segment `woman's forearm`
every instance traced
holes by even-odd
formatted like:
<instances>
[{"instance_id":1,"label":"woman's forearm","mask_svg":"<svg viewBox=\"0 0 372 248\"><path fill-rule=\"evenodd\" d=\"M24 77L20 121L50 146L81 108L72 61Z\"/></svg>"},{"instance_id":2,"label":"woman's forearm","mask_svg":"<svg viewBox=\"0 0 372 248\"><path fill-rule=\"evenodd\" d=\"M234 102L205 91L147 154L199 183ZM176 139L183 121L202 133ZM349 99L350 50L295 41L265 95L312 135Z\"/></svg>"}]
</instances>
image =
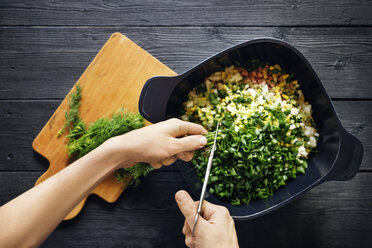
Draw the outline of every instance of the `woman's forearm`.
<instances>
[{"instance_id":1,"label":"woman's forearm","mask_svg":"<svg viewBox=\"0 0 372 248\"><path fill-rule=\"evenodd\" d=\"M118 168L127 168L139 162L149 163L155 168L170 164L178 158L189 162L193 156L193 151L206 145L207 141L203 135L207 132L202 126L175 119L171 119L109 139L102 145L50 178L11 201L0 208L0 247L32 247L40 245L72 209L85 197L108 175Z\"/></svg>"},{"instance_id":2,"label":"woman's forearm","mask_svg":"<svg viewBox=\"0 0 372 248\"><path fill-rule=\"evenodd\" d=\"M71 210L99 184L103 179L117 168L117 162L110 158L109 150L104 144L82 158L76 161L52 177L6 204L0 208L0 244L10 247L37 246L41 244Z\"/></svg>"}]
</instances>

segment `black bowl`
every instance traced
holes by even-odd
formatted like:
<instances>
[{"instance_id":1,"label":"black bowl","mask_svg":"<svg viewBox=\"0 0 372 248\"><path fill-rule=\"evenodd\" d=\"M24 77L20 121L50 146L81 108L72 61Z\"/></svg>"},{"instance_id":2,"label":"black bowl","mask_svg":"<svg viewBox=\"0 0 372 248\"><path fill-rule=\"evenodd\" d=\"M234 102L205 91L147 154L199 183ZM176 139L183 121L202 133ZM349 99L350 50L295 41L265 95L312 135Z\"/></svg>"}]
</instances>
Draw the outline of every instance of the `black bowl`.
<instances>
[{"instance_id":1,"label":"black bowl","mask_svg":"<svg viewBox=\"0 0 372 248\"><path fill-rule=\"evenodd\" d=\"M304 175L299 175L296 179L288 181L287 185L276 191L273 196L263 200L254 200L248 205L234 206L208 193L205 199L213 203L226 206L235 219L248 219L263 215L287 204L314 187L324 182L334 180L342 181L352 179L360 167L363 151L362 143L356 138L345 130L339 119L332 103L327 93L315 72L302 54L292 46L282 41L264 38L250 41L234 46L211 57L183 74L173 77L154 77L148 80L142 90L139 102L139 111L144 118L153 123L165 120L174 117L178 117L182 102L186 101L188 92L198 84L204 81L204 78L214 72L223 70L227 66L239 63L243 64L253 58L279 65L295 75L305 96L306 101L310 102L313 107L313 117L318 126L320 137L318 144L319 152L311 155L308 161L308 167ZM177 161L178 166L186 181L196 196L200 196L202 184L197 177L192 165L181 161Z\"/></svg>"}]
</instances>

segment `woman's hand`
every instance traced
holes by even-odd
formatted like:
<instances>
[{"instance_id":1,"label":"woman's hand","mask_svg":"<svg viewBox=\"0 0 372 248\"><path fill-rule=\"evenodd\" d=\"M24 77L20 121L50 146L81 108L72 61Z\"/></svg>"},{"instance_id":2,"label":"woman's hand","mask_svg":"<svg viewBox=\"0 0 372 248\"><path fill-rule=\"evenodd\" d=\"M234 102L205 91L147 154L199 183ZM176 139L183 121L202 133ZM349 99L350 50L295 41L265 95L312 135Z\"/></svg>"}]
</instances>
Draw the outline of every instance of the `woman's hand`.
<instances>
[{"instance_id":1,"label":"woman's hand","mask_svg":"<svg viewBox=\"0 0 372 248\"><path fill-rule=\"evenodd\" d=\"M170 164L178 158L188 161L192 159L194 150L203 147L207 141L203 134L207 133L205 129L199 125L174 119L163 122L140 129L110 139L100 146L42 183L31 189L4 205L0 207L0 247L36 247L40 245L68 213L104 179L119 167L128 167L139 162L148 162L156 168Z\"/></svg>"},{"instance_id":2,"label":"woman's hand","mask_svg":"<svg viewBox=\"0 0 372 248\"><path fill-rule=\"evenodd\" d=\"M200 125L175 119L171 119L166 121L165 121L132 131L123 135L112 138L105 144L107 149L112 151L111 154L118 162L118 167L129 167L140 162L146 162L150 164L155 168L159 168L163 165L171 165L177 158L186 161L190 161L193 157L193 151L206 145L207 141L203 135L208 132Z\"/></svg>"},{"instance_id":3,"label":"woman's hand","mask_svg":"<svg viewBox=\"0 0 372 248\"><path fill-rule=\"evenodd\" d=\"M239 247L235 227L234 222L229 212L225 207L212 204L206 201L203 202L202 216L199 217L193 238L192 234L192 230L196 213L197 213L198 202L194 202L187 192L181 190L176 193L175 198L180 209L185 218L185 222L182 231L185 236L185 244L189 247L201 248L208 247L218 248L219 247L228 247L230 248Z\"/></svg>"}]
</instances>

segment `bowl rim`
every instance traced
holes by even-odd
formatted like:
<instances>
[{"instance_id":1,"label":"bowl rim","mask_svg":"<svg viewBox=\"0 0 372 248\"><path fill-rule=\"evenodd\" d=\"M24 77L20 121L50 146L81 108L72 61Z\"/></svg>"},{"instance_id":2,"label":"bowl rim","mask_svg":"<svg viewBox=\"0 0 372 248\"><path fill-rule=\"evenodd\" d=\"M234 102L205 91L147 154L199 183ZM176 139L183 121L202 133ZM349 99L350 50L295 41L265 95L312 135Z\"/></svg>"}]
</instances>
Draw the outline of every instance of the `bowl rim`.
<instances>
[{"instance_id":1,"label":"bowl rim","mask_svg":"<svg viewBox=\"0 0 372 248\"><path fill-rule=\"evenodd\" d=\"M154 122L158 122L168 118L168 107L170 102L170 98L179 84L192 73L204 66L211 61L217 59L226 54L247 46L257 43L268 43L272 45L278 45L288 49L303 62L311 74L316 83L315 87L319 87L326 100L325 104L330 108L332 117L335 121L338 141L338 145L334 159L328 170L321 176L310 183L305 185L301 190L292 196L273 205L248 215L233 215L234 219L239 220L246 220L261 216L286 205L299 197L309 190L326 181L333 180L349 180L356 174L351 174L344 178L340 172L340 168L344 169L345 163L339 162L345 157L341 154L343 146L348 146L342 141L353 138L355 149L359 150L359 154L352 154L351 158L357 156L352 169L356 172L360 166L363 153L363 147L361 142L344 128L333 104L326 90L314 69L306 58L297 48L285 41L269 37L263 37L246 41L232 46L220 51L200 62L191 68L176 76L158 76L148 79L144 86L140 95L139 104L139 112L148 120ZM197 196L201 193L196 191L195 186L191 181L185 170L181 161L175 161L182 175L194 195ZM161 103L156 103L157 105L162 106L160 111L156 109L155 113L151 113L151 109L147 113L147 106L153 106L154 100L158 101L158 94L163 94L164 98ZM342 177L335 177L335 175L340 175L336 173L340 173ZM148 100L147 94L149 94L151 100ZM344 164L341 168L339 164Z\"/></svg>"},{"instance_id":2,"label":"bowl rim","mask_svg":"<svg viewBox=\"0 0 372 248\"><path fill-rule=\"evenodd\" d=\"M224 55L249 45L260 43L269 43L284 46L292 51L304 62L306 66L309 70L317 84L320 88L327 100L327 105L330 105L331 112L336 121L337 125L337 129L339 133L339 137L341 136L341 132L343 131L347 132L342 125L338 115L332 102L327 91L323 85L320 79L308 60L305 57L297 48L290 44L284 41L275 38L263 37L250 40L234 45L214 54L208 58L202 61L193 67L172 78L177 78L177 85L194 72L207 64L211 61L215 60ZM334 167L336 162L339 155L341 143L339 140L338 144L337 153L332 164L329 168L327 172L322 176L311 184L305 186L305 188L294 195L281 202L263 210L253 214L236 216L232 215L233 218L237 220L243 220L252 219L263 215L273 211L286 205L303 195L306 192L318 185L326 181L327 175L331 172ZM184 163L178 160L176 163L179 169L187 184L195 196L198 196L194 188L189 180L186 180L187 177L182 167ZM174 88L171 94L173 94Z\"/></svg>"}]
</instances>

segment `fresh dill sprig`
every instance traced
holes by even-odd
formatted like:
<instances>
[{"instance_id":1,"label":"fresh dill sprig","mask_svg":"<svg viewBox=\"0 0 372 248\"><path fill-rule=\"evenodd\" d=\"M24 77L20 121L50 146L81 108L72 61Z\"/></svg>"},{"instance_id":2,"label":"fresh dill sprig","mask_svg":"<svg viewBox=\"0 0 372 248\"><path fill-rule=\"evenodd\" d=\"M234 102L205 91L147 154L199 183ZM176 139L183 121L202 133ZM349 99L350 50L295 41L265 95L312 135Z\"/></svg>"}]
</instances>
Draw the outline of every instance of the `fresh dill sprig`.
<instances>
[{"instance_id":1,"label":"fresh dill sprig","mask_svg":"<svg viewBox=\"0 0 372 248\"><path fill-rule=\"evenodd\" d=\"M80 102L82 97L81 88L80 84L78 84L77 83L75 92L71 93L70 98L68 103L69 105L69 109L65 114L65 118L66 120L63 127L59 130L57 138L58 137L60 137L64 133L66 129L68 130L71 135L72 131L77 125L84 129L85 129L85 125L82 121L79 114Z\"/></svg>"},{"instance_id":2,"label":"fresh dill sprig","mask_svg":"<svg viewBox=\"0 0 372 248\"><path fill-rule=\"evenodd\" d=\"M124 134L135 129L140 128L144 126L144 118L138 113L129 113L122 108L117 111L117 113L114 113L111 119L103 118L103 117L91 123L87 129L86 125L79 115L79 110L82 93L81 86L78 84L75 92L71 93L69 101L69 109L65 114L66 121L62 129L58 133L58 138L68 129L69 134L65 136L68 140L67 149L69 156L73 156L74 160L80 158L99 146L107 140L112 137ZM118 181L123 182L129 175L133 178L131 185L137 186L140 182L139 177L145 176L154 169L147 163L139 163L130 168L117 170L115 176Z\"/></svg>"},{"instance_id":3,"label":"fresh dill sprig","mask_svg":"<svg viewBox=\"0 0 372 248\"><path fill-rule=\"evenodd\" d=\"M154 170L153 167L149 166L149 164L145 163L139 163L129 168L122 168L118 170L115 174L116 179L121 182L124 182L127 174L129 173L133 178L133 179L130 184L136 187L137 186L140 184L140 180L138 179L142 176L145 176L149 174L150 172Z\"/></svg>"},{"instance_id":4,"label":"fresh dill sprig","mask_svg":"<svg viewBox=\"0 0 372 248\"><path fill-rule=\"evenodd\" d=\"M73 155L79 158L85 155L103 143L110 138L119 135L126 133L132 130L140 128L144 126L144 120L142 116L138 113L136 114L127 112L123 109L121 109L113 115L111 119L101 118L95 121L89 125L88 129L82 131L80 126L78 125L74 128L70 134L65 137L70 138L74 138L79 135L80 137L69 142L67 146L69 155Z\"/></svg>"}]
</instances>

